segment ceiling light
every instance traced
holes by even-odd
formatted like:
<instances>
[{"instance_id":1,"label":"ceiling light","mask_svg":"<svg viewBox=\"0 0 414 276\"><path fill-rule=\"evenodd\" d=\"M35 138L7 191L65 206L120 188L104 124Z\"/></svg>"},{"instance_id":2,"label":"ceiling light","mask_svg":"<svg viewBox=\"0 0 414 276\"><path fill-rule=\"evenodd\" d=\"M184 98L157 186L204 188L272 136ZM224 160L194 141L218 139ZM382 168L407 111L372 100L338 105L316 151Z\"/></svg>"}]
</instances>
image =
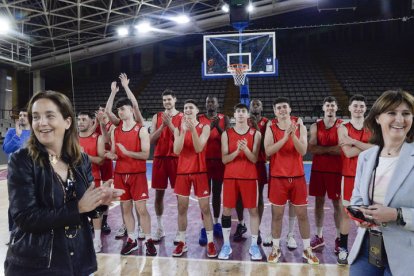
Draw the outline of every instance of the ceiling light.
<instances>
[{"instance_id":1,"label":"ceiling light","mask_svg":"<svg viewBox=\"0 0 414 276\"><path fill-rule=\"evenodd\" d=\"M251 4L253 3L249 3L247 7L247 11L250 13L253 12L254 8L255 7Z\"/></svg>"},{"instance_id":2,"label":"ceiling light","mask_svg":"<svg viewBox=\"0 0 414 276\"><path fill-rule=\"evenodd\" d=\"M10 24L9 20L8 20L4 18L0 18L0 35L5 34L7 34L10 30Z\"/></svg>"},{"instance_id":3,"label":"ceiling light","mask_svg":"<svg viewBox=\"0 0 414 276\"><path fill-rule=\"evenodd\" d=\"M222 5L221 10L226 13L228 13L230 9L229 10L229 6L226 2L226 4Z\"/></svg>"},{"instance_id":4,"label":"ceiling light","mask_svg":"<svg viewBox=\"0 0 414 276\"><path fill-rule=\"evenodd\" d=\"M152 28L150 23L147 21L143 21L141 22L134 27L136 28L138 32L143 33L147 33L147 32L151 31Z\"/></svg>"},{"instance_id":5,"label":"ceiling light","mask_svg":"<svg viewBox=\"0 0 414 276\"><path fill-rule=\"evenodd\" d=\"M184 24L190 22L190 18L187 15L183 14L172 18L174 21L180 24Z\"/></svg>"},{"instance_id":6,"label":"ceiling light","mask_svg":"<svg viewBox=\"0 0 414 276\"><path fill-rule=\"evenodd\" d=\"M119 26L117 30L118 36L123 37L128 36L129 32L128 28L124 26L120 27Z\"/></svg>"}]
</instances>

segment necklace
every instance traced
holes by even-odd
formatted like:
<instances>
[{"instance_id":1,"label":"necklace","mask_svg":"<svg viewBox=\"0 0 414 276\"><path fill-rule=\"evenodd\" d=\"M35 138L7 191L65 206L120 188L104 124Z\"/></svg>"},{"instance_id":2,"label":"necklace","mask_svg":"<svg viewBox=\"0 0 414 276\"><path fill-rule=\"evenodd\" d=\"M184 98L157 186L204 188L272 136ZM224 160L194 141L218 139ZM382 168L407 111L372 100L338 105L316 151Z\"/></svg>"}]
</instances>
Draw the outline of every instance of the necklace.
<instances>
[{"instance_id":1,"label":"necklace","mask_svg":"<svg viewBox=\"0 0 414 276\"><path fill-rule=\"evenodd\" d=\"M404 143L404 142L395 149L391 149L387 151L386 152L388 156L391 156L393 153L394 151L394 154L398 154L402 147Z\"/></svg>"},{"instance_id":2,"label":"necklace","mask_svg":"<svg viewBox=\"0 0 414 276\"><path fill-rule=\"evenodd\" d=\"M48 157L49 155L49 161L54 165L56 165L60 159L62 157L59 155L53 155L49 154Z\"/></svg>"}]
</instances>

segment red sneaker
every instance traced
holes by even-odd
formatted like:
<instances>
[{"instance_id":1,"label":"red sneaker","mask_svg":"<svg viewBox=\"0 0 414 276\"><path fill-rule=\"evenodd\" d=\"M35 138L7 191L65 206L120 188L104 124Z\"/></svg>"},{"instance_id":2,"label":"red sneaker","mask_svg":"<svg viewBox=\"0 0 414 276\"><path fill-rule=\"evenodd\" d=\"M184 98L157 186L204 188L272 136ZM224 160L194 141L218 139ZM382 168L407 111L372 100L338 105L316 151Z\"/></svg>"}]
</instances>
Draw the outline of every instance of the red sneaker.
<instances>
[{"instance_id":1,"label":"red sneaker","mask_svg":"<svg viewBox=\"0 0 414 276\"><path fill-rule=\"evenodd\" d=\"M175 249L172 254L175 257L179 257L183 255L183 253L187 252L188 250L188 249L185 242L181 241L179 241Z\"/></svg>"},{"instance_id":2,"label":"red sneaker","mask_svg":"<svg viewBox=\"0 0 414 276\"><path fill-rule=\"evenodd\" d=\"M154 243L152 239L148 239L146 243L145 241L146 249L146 255L149 256L155 256L157 255L157 251L155 247Z\"/></svg>"},{"instance_id":3,"label":"red sneaker","mask_svg":"<svg viewBox=\"0 0 414 276\"><path fill-rule=\"evenodd\" d=\"M139 246L138 245L137 240L133 240L129 238L128 239L125 245L121 251L121 254L124 255L128 255L133 251L137 250Z\"/></svg>"},{"instance_id":4,"label":"red sneaker","mask_svg":"<svg viewBox=\"0 0 414 276\"><path fill-rule=\"evenodd\" d=\"M334 250L335 254L338 254L340 251L340 238L336 238L335 241L335 246Z\"/></svg>"},{"instance_id":5,"label":"red sneaker","mask_svg":"<svg viewBox=\"0 0 414 276\"><path fill-rule=\"evenodd\" d=\"M325 245L324 238L322 237L317 236L319 235L315 235L312 239L310 244L312 249L314 249L312 250L316 249L320 247L323 247Z\"/></svg>"},{"instance_id":6,"label":"red sneaker","mask_svg":"<svg viewBox=\"0 0 414 276\"><path fill-rule=\"evenodd\" d=\"M209 258L213 258L217 257L218 254L215 246L214 242L211 242L207 244L207 255Z\"/></svg>"}]
</instances>

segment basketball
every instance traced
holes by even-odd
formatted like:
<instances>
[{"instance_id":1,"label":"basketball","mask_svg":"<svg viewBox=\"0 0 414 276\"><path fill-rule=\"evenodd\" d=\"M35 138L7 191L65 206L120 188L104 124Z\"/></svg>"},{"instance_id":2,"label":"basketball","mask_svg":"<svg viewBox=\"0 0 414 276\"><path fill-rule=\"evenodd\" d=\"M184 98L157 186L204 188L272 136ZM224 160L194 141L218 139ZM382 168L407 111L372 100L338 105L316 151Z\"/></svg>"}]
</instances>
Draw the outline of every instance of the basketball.
<instances>
[{"instance_id":1,"label":"basketball","mask_svg":"<svg viewBox=\"0 0 414 276\"><path fill-rule=\"evenodd\" d=\"M209 59L208 62L208 66L210 67L214 66L215 62L214 59Z\"/></svg>"}]
</instances>

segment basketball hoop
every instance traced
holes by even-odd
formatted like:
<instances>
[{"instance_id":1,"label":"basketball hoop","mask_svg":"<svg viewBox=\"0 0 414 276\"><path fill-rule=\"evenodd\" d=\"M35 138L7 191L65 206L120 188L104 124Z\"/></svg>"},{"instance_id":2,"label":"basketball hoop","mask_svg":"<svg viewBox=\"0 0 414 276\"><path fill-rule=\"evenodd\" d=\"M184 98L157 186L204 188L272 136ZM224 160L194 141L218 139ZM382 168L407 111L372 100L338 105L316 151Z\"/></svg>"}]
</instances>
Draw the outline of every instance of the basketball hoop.
<instances>
[{"instance_id":1,"label":"basketball hoop","mask_svg":"<svg viewBox=\"0 0 414 276\"><path fill-rule=\"evenodd\" d=\"M247 71L249 66L247 65L249 64L230 64L228 67L228 68L234 79L234 82L236 86L239 86L244 85Z\"/></svg>"}]
</instances>

